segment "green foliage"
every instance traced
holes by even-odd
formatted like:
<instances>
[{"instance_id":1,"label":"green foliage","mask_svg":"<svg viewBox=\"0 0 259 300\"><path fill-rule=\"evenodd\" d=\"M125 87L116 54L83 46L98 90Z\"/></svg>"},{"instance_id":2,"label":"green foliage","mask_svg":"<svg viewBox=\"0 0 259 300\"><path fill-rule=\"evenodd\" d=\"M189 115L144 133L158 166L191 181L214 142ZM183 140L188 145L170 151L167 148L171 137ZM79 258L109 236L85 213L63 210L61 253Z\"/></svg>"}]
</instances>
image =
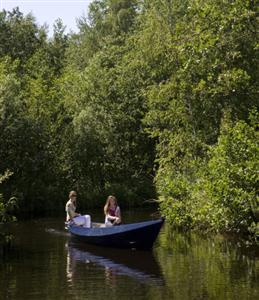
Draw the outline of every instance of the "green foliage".
<instances>
[{"instance_id":1,"label":"green foliage","mask_svg":"<svg viewBox=\"0 0 259 300\"><path fill-rule=\"evenodd\" d=\"M2 194L0 194L0 223L5 223L9 222L16 221L16 219L12 214L12 213L16 207L17 201L18 200L14 197L10 198L5 204Z\"/></svg>"},{"instance_id":2,"label":"green foliage","mask_svg":"<svg viewBox=\"0 0 259 300\"><path fill-rule=\"evenodd\" d=\"M218 229L222 229L226 228L231 229L237 228L247 230L255 219L252 211L258 210L259 206L258 183L259 183L258 170L259 164L258 162L259 148L258 120L259 114L255 112L250 116L250 124L243 121L238 121L235 125L230 124L225 120L223 121L222 128L218 143L211 151L211 157L208 163L208 173L207 182L205 189L214 209L215 214L213 220Z\"/></svg>"},{"instance_id":3,"label":"green foliage","mask_svg":"<svg viewBox=\"0 0 259 300\"><path fill-rule=\"evenodd\" d=\"M82 17L78 20L78 24L80 31L79 33L72 36L69 40L69 47L66 53L67 59L69 61L69 65L83 71L95 54L105 48L109 48L110 44L122 45L124 40L128 37L134 27L136 17L138 8L138 0L103 0L101 1L93 1L89 6L89 12L87 17Z\"/></svg>"},{"instance_id":4,"label":"green foliage","mask_svg":"<svg viewBox=\"0 0 259 300\"><path fill-rule=\"evenodd\" d=\"M83 189L88 199L96 198L96 193L104 196L113 192L125 200L134 203L137 197L147 198L152 197L152 179L149 174L152 170L152 153L152 144L143 130L141 121L144 111L143 98L138 95L136 78L132 76L126 65L126 46L119 46L111 44L105 49L99 51L84 70L78 74L76 69L73 74L69 68L64 82L65 88L70 91L65 98L66 106L73 116L72 128L75 138L71 151L71 168L76 170L74 178L77 182L78 188ZM147 189L142 187L148 185Z\"/></svg>"},{"instance_id":5,"label":"green foliage","mask_svg":"<svg viewBox=\"0 0 259 300\"><path fill-rule=\"evenodd\" d=\"M12 222L16 221L16 217L13 215L15 210L17 207L17 200L14 196L7 201L4 200L3 195L4 194L0 193L0 225L1 225L5 223ZM0 231L0 257L2 256L3 248L4 250L6 244L8 245L12 239L12 235L5 233L4 233ZM13 174L13 173L8 170L7 169L3 175L0 174L0 185L5 181L9 179Z\"/></svg>"},{"instance_id":6,"label":"green foliage","mask_svg":"<svg viewBox=\"0 0 259 300\"><path fill-rule=\"evenodd\" d=\"M258 183L259 179L258 174L258 157L259 153L258 134L258 112L255 110L251 112L248 122L241 120L235 122L231 121L229 113L226 113L222 122L218 141L209 151L209 157L208 162L199 162L199 169L195 173L197 179L193 182L187 180L189 176L176 177L174 174L174 180L168 180L168 171L161 181L159 181L159 187L163 196L161 198L161 210L173 224L183 227L191 226L206 229L212 228L221 231L227 230L247 233L249 231L254 237L258 236L258 216L259 206Z\"/></svg>"},{"instance_id":7,"label":"green foliage","mask_svg":"<svg viewBox=\"0 0 259 300\"><path fill-rule=\"evenodd\" d=\"M18 18L21 24L26 23L27 27L20 26L22 36L29 38L31 28L35 28L35 40L39 39L39 35L41 31L40 43L33 44L28 39L27 44L33 48L21 57L13 55L11 51L7 51L10 56L0 57L0 142L2 146L0 153L0 172L10 168L14 174L11 180L3 184L2 190L9 198L16 194L19 199L20 214L44 214L44 210L53 210L59 208L59 202L53 203L49 197L56 197L62 194L56 180L60 174L55 157L59 148L58 139L53 138L62 125L63 113L59 100L58 75L63 67L64 55L66 39L63 35L62 22L57 22L53 39L48 43L43 29L39 29L32 17L23 15L16 9L13 13L4 13L5 19L2 20L2 27L17 23ZM20 42L11 46L16 48L20 48ZM1 48L10 47L6 44L1 44ZM24 76L20 76L22 70Z\"/></svg>"},{"instance_id":8,"label":"green foliage","mask_svg":"<svg viewBox=\"0 0 259 300\"><path fill-rule=\"evenodd\" d=\"M257 103L256 88L258 73L258 68L254 65L257 55L255 32L256 20L255 5L247 2L189 1L182 5L177 1L154 1L149 6L142 27L143 33L149 33L150 24L154 24L150 35L145 34L141 42L145 41L145 54L142 58L146 64L150 65L158 60L160 64L154 71L156 81L147 91L148 112L145 118L145 122L151 135L159 140L158 149L158 161L162 172L159 171L157 177L158 187L162 186L164 178L168 176L168 181L180 181L176 186L187 186L183 182L187 179L189 187L196 181L199 159L206 159L208 146L215 143L219 134L221 116L224 108L231 108L233 117L246 118L251 107ZM162 70L163 78L158 76L157 70ZM185 187L181 195L185 198ZM181 183L182 178L186 179ZM151 22L151 13L153 17ZM161 177L161 186L159 183Z\"/></svg>"},{"instance_id":9,"label":"green foliage","mask_svg":"<svg viewBox=\"0 0 259 300\"><path fill-rule=\"evenodd\" d=\"M14 209L16 206L16 200L14 197L9 199L7 202L5 202L2 194L0 194L0 224L6 223L11 221L15 221L16 220L15 217L10 214ZM5 181L11 176L14 174L8 170L2 175L0 173L0 184L1 184Z\"/></svg>"},{"instance_id":10,"label":"green foliage","mask_svg":"<svg viewBox=\"0 0 259 300\"><path fill-rule=\"evenodd\" d=\"M34 17L30 14L23 16L18 7L9 12L4 10L0 12L0 39L1 43L0 50L0 57L8 55L14 60L18 59L21 63L20 67L22 70L22 65L35 51L38 48L43 44L46 37L46 33L43 28L39 28L36 24Z\"/></svg>"},{"instance_id":11,"label":"green foliage","mask_svg":"<svg viewBox=\"0 0 259 300\"><path fill-rule=\"evenodd\" d=\"M63 209L64 198L69 189L77 189L81 196L80 202L85 206L103 204L107 194L115 193L122 204L133 205L140 204L142 199L155 198L157 192L162 213L175 225L185 227L249 230L256 233L258 218L256 159L256 121L257 115L254 111L249 119L249 111L258 109L258 48L257 35L258 19L256 3L252 1L182 0L101 0L91 2L88 16L78 19L79 33L65 36L65 27L60 19L56 21L53 38L47 39L46 29L38 27L32 15L24 16L17 10L0 13L0 144L5 146L0 148L0 173L9 168L14 174L11 180L2 187L8 196L19 195L20 211L42 214L48 210Z\"/></svg>"},{"instance_id":12,"label":"green foliage","mask_svg":"<svg viewBox=\"0 0 259 300\"><path fill-rule=\"evenodd\" d=\"M115 193L123 204L132 205L139 202L139 198L145 199L154 197L154 189L152 181L153 143L144 131L141 119L144 114L144 103L138 87L142 82L137 83L131 68L126 68L130 60L126 55L131 46L126 44L127 36L129 36L137 13L137 1L96 1L91 6L88 20L80 19L80 33L72 36L65 36L63 23L59 20L55 23L53 39L42 38L41 43L28 54L26 61L13 60L17 57L3 58L1 77L6 86L1 95L1 105L2 117L0 141L7 146L0 151L0 171L9 168L14 172L13 180L2 187L10 195L19 195L20 214L42 214L63 207L64 197L70 189L77 189L81 196L81 204L85 206L103 204L107 194ZM14 16L7 13L3 23L7 23L18 15L22 22L25 18L17 9ZM32 18L27 21L38 30ZM20 69L23 69L24 77L19 77Z\"/></svg>"}]
</instances>

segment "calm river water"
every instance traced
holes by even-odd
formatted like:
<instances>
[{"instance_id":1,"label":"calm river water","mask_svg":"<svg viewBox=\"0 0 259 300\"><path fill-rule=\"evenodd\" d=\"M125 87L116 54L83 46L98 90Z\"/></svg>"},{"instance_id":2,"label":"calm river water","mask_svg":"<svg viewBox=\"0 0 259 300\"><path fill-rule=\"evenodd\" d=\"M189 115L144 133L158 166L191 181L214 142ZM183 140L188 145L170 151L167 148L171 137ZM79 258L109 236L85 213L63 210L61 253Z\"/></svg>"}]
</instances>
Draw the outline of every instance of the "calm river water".
<instances>
[{"instance_id":1,"label":"calm river water","mask_svg":"<svg viewBox=\"0 0 259 300\"><path fill-rule=\"evenodd\" d=\"M163 228L154 246L153 252L111 249L72 243L63 226L63 218L57 219L45 219L23 222L12 225L11 229L15 235L14 248L0 264L0 299L16 299L20 300L41 299L92 299L96 300L133 299L193 300L210 299L220 300L235 299L241 300L250 299L259 299L259 257L258 248L251 249L243 246L237 241L232 239L226 239L221 236L203 237L193 233L189 234L172 231L166 223ZM149 213L124 213L124 221L129 222L149 219ZM101 216L95 215L95 220L100 221Z\"/></svg>"}]
</instances>

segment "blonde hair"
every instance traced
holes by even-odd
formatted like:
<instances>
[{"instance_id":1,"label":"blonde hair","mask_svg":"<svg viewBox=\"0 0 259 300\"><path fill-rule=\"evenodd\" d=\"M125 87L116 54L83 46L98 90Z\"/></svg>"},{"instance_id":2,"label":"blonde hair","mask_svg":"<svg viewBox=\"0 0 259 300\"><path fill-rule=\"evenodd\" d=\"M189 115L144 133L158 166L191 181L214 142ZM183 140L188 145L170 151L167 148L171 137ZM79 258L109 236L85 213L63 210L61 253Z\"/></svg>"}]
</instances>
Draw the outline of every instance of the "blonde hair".
<instances>
[{"instance_id":1,"label":"blonde hair","mask_svg":"<svg viewBox=\"0 0 259 300\"><path fill-rule=\"evenodd\" d=\"M104 213L106 216L110 207L110 201L113 200L114 200L115 206L116 208L118 204L117 205L117 200L115 196L111 195L107 197L106 203L104 207Z\"/></svg>"},{"instance_id":2,"label":"blonde hair","mask_svg":"<svg viewBox=\"0 0 259 300\"><path fill-rule=\"evenodd\" d=\"M70 191L69 194L69 200L73 195L77 195L76 191Z\"/></svg>"}]
</instances>

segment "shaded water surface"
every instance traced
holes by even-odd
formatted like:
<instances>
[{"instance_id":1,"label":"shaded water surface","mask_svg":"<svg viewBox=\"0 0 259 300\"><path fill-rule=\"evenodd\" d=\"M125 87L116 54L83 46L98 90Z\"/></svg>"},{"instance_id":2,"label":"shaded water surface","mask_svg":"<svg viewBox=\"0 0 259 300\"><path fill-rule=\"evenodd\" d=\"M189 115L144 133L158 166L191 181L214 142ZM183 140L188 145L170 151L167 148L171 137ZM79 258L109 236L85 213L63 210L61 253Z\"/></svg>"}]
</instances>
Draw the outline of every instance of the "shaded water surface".
<instances>
[{"instance_id":1,"label":"shaded water surface","mask_svg":"<svg viewBox=\"0 0 259 300\"><path fill-rule=\"evenodd\" d=\"M177 299L181 300L188 299L259 299L259 255L258 248L250 249L242 246L236 240L226 239L220 236L203 238L195 234L187 234L174 232L165 223L152 252L103 248L72 242L63 227L63 219L45 219L14 224L11 229L15 233L14 249L1 261L0 270L0 299L105 299ZM138 220L146 220L150 217L148 213L129 213L124 215L127 222L132 222Z\"/></svg>"}]
</instances>

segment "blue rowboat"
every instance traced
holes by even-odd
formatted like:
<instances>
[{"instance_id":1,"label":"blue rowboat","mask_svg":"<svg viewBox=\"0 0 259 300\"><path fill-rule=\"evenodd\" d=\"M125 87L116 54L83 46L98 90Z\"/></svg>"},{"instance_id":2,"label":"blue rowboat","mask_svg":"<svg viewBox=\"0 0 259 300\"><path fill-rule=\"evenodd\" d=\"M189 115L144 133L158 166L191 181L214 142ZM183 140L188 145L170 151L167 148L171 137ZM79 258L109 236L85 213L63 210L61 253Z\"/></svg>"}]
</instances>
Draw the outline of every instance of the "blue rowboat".
<instances>
[{"instance_id":1,"label":"blue rowboat","mask_svg":"<svg viewBox=\"0 0 259 300\"><path fill-rule=\"evenodd\" d=\"M105 246L119 248L151 249L155 241L164 222L164 219L161 219L136 223L128 224L124 224L117 226L104 227L101 223L93 223L91 228L86 228L70 224L67 227L68 231L71 233L72 237L80 241L87 243L101 246Z\"/></svg>"}]
</instances>

